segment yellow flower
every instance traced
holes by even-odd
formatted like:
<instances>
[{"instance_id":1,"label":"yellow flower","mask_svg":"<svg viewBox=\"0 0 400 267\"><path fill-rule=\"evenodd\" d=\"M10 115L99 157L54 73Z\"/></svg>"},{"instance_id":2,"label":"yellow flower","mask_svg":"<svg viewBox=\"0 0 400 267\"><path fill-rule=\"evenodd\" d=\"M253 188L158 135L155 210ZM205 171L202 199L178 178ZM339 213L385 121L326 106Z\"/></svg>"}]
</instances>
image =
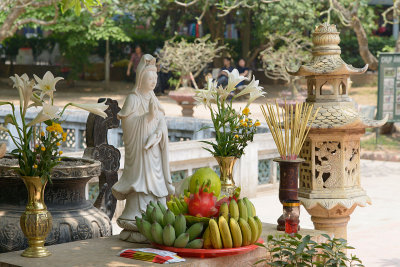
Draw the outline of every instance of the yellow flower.
<instances>
[{"instance_id":1,"label":"yellow flower","mask_svg":"<svg viewBox=\"0 0 400 267\"><path fill-rule=\"evenodd\" d=\"M47 150L45 148L45 147L42 146L41 149L43 151Z\"/></svg>"},{"instance_id":2,"label":"yellow flower","mask_svg":"<svg viewBox=\"0 0 400 267\"><path fill-rule=\"evenodd\" d=\"M62 133L62 141L65 142L66 141L67 133L63 132L65 133Z\"/></svg>"},{"instance_id":3,"label":"yellow flower","mask_svg":"<svg viewBox=\"0 0 400 267\"><path fill-rule=\"evenodd\" d=\"M38 148L40 146L37 144L36 143L35 148Z\"/></svg>"},{"instance_id":4,"label":"yellow flower","mask_svg":"<svg viewBox=\"0 0 400 267\"><path fill-rule=\"evenodd\" d=\"M243 109L242 114L244 114L245 116L249 116L248 115L250 112L249 108L247 107Z\"/></svg>"},{"instance_id":5,"label":"yellow flower","mask_svg":"<svg viewBox=\"0 0 400 267\"><path fill-rule=\"evenodd\" d=\"M243 120L238 121L242 124L243 122Z\"/></svg>"},{"instance_id":6,"label":"yellow flower","mask_svg":"<svg viewBox=\"0 0 400 267\"><path fill-rule=\"evenodd\" d=\"M240 137L237 135L233 136L237 139Z\"/></svg>"},{"instance_id":7,"label":"yellow flower","mask_svg":"<svg viewBox=\"0 0 400 267\"><path fill-rule=\"evenodd\" d=\"M55 130L53 126L47 126L46 129L48 132L53 132Z\"/></svg>"},{"instance_id":8,"label":"yellow flower","mask_svg":"<svg viewBox=\"0 0 400 267\"><path fill-rule=\"evenodd\" d=\"M245 118L245 121L248 122L250 120L247 118Z\"/></svg>"},{"instance_id":9,"label":"yellow flower","mask_svg":"<svg viewBox=\"0 0 400 267\"><path fill-rule=\"evenodd\" d=\"M256 127L260 126L262 124L258 121L256 121L255 124Z\"/></svg>"},{"instance_id":10,"label":"yellow flower","mask_svg":"<svg viewBox=\"0 0 400 267\"><path fill-rule=\"evenodd\" d=\"M59 134L63 133L63 129L61 125L57 123L53 123L53 126L56 132L61 133Z\"/></svg>"},{"instance_id":11,"label":"yellow flower","mask_svg":"<svg viewBox=\"0 0 400 267\"><path fill-rule=\"evenodd\" d=\"M59 155L62 155L63 153L63 151L59 151Z\"/></svg>"},{"instance_id":12,"label":"yellow flower","mask_svg":"<svg viewBox=\"0 0 400 267\"><path fill-rule=\"evenodd\" d=\"M245 121L242 125L245 127L247 127L247 123Z\"/></svg>"},{"instance_id":13,"label":"yellow flower","mask_svg":"<svg viewBox=\"0 0 400 267\"><path fill-rule=\"evenodd\" d=\"M58 161L61 161L61 158L58 158Z\"/></svg>"},{"instance_id":14,"label":"yellow flower","mask_svg":"<svg viewBox=\"0 0 400 267\"><path fill-rule=\"evenodd\" d=\"M42 132L39 134L43 137L46 135L44 134L46 133Z\"/></svg>"},{"instance_id":15,"label":"yellow flower","mask_svg":"<svg viewBox=\"0 0 400 267\"><path fill-rule=\"evenodd\" d=\"M37 164L34 164L33 167L35 169L39 168L38 167Z\"/></svg>"},{"instance_id":16,"label":"yellow flower","mask_svg":"<svg viewBox=\"0 0 400 267\"><path fill-rule=\"evenodd\" d=\"M56 145L59 146L62 144L59 142L57 142Z\"/></svg>"},{"instance_id":17,"label":"yellow flower","mask_svg":"<svg viewBox=\"0 0 400 267\"><path fill-rule=\"evenodd\" d=\"M253 125L250 123L249 122L248 127L251 127Z\"/></svg>"}]
</instances>

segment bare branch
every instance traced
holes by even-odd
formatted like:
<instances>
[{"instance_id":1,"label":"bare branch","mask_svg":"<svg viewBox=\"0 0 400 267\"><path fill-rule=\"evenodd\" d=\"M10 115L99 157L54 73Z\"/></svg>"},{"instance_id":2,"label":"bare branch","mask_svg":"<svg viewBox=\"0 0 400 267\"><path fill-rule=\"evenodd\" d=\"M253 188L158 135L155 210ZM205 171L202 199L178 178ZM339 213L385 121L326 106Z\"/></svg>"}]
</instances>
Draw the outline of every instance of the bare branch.
<instances>
[{"instance_id":1,"label":"bare branch","mask_svg":"<svg viewBox=\"0 0 400 267\"><path fill-rule=\"evenodd\" d=\"M198 0L194 0L191 2L187 3L183 3L179 1L175 0L175 3L179 5L184 7L188 7L193 5L197 3L198 2L200 1Z\"/></svg>"},{"instance_id":2,"label":"bare branch","mask_svg":"<svg viewBox=\"0 0 400 267\"><path fill-rule=\"evenodd\" d=\"M53 19L49 21L41 20L34 18L28 18L17 21L20 16L26 11L26 7L12 8L11 11L7 16L7 17L3 23L0 28L0 42L6 38L12 36L20 26L29 23L35 23L41 25L49 25L53 24L57 21L58 15L58 0L54 0L42 1L33 3L29 0L24 2L22 0L18 2L21 6L25 4L30 3L30 7L40 8L41 7L49 6L53 5L55 9L55 15Z\"/></svg>"},{"instance_id":3,"label":"bare branch","mask_svg":"<svg viewBox=\"0 0 400 267\"><path fill-rule=\"evenodd\" d=\"M265 3L265 4L277 2L280 2L280 0L260 0L261 3Z\"/></svg>"},{"instance_id":4,"label":"bare branch","mask_svg":"<svg viewBox=\"0 0 400 267\"><path fill-rule=\"evenodd\" d=\"M45 26L54 24L57 21L59 13L57 4L53 4L55 10L55 14L52 20L48 21L41 20L34 18L27 18L16 22L11 31L15 31L16 30L21 26L28 23L34 23L36 24Z\"/></svg>"},{"instance_id":5,"label":"bare branch","mask_svg":"<svg viewBox=\"0 0 400 267\"><path fill-rule=\"evenodd\" d=\"M235 1L235 5L234 3L233 5L226 8L224 8L224 13L218 14L218 17L223 17L227 15L233 10L240 7L243 4L240 2Z\"/></svg>"},{"instance_id":6,"label":"bare branch","mask_svg":"<svg viewBox=\"0 0 400 267\"><path fill-rule=\"evenodd\" d=\"M206 2L204 6L203 7L202 13L201 13L200 17L197 18L198 21L201 21L207 11L208 7L209 0L206 0Z\"/></svg>"}]
</instances>

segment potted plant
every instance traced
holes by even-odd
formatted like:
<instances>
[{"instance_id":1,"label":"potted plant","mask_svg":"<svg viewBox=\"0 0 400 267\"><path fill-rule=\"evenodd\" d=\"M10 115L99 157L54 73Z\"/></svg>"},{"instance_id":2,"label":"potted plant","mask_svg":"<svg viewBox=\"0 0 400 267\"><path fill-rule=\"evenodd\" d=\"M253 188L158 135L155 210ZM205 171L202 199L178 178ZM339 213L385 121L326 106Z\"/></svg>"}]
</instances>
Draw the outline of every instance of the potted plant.
<instances>
[{"instance_id":1,"label":"potted plant","mask_svg":"<svg viewBox=\"0 0 400 267\"><path fill-rule=\"evenodd\" d=\"M25 211L20 219L21 228L28 241L29 246L21 255L28 257L42 257L49 256L50 252L44 247L45 240L52 227L52 217L44 202L44 191L47 183L51 181L51 173L54 167L60 164L62 152L60 148L62 142L66 140L67 134L61 126L63 114L68 106L74 106L89 111L102 117L106 117L104 110L108 107L104 103L92 104L81 104L69 103L61 110L54 105L53 93L57 82L63 78L53 76L52 72L47 72L42 79L34 75L34 79L30 79L26 74L10 77L19 93L19 107L10 102L0 102L0 105L7 105L11 107L11 113L5 116L4 126L10 125L14 128L12 132L3 126L0 130L7 132L16 147L11 153L18 161L18 165L10 169L20 176L26 187L28 194L28 199ZM35 118L30 121L26 118L27 110L34 107L41 107ZM8 177L2 173L2 177Z\"/></svg>"},{"instance_id":2,"label":"potted plant","mask_svg":"<svg viewBox=\"0 0 400 267\"><path fill-rule=\"evenodd\" d=\"M209 36L195 39L194 43L190 43L183 39L177 43L175 37L165 42L163 47L159 54L159 63L161 66L162 71L168 72L170 71L179 76L179 79L176 86L176 90L169 93L169 96L176 101L182 106L182 115L190 117L193 115L194 99L195 94L194 89L191 85L198 89L195 79L201 72L205 68L207 64L212 62L215 57L219 56L219 53L226 47L224 46L217 47L217 43L209 41Z\"/></svg>"},{"instance_id":3,"label":"potted plant","mask_svg":"<svg viewBox=\"0 0 400 267\"><path fill-rule=\"evenodd\" d=\"M215 142L207 141L201 141L211 146L211 148L204 148L208 151L216 158L220 168L221 178L221 195L232 195L236 187L235 186L232 175L233 167L237 159L243 155L245 147L252 141L257 128L260 124L260 121L251 119L249 105L255 100L265 94L262 87L258 85L260 82L253 77L252 81L239 93L228 99L239 83L247 78L239 75L238 69L234 69L232 72L226 71L228 74L228 83L225 88L210 79L206 90L196 90L196 94L194 98L198 104L202 104L211 111L211 117L216 134L216 138ZM233 106L233 101L240 96L250 94L246 107L240 111L236 110Z\"/></svg>"}]
</instances>

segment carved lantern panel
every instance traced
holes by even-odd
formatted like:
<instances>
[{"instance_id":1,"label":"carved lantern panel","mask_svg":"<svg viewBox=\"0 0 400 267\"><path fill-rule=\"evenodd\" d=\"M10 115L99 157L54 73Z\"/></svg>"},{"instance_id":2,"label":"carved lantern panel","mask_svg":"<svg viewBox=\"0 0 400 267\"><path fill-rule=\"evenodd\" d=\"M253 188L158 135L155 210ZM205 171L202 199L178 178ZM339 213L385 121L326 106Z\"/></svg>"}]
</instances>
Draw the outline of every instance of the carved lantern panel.
<instances>
[{"instance_id":1,"label":"carved lantern panel","mask_svg":"<svg viewBox=\"0 0 400 267\"><path fill-rule=\"evenodd\" d=\"M336 132L336 134L310 133L301 150L300 157L306 159L300 168L299 196L310 198L327 198L348 197L357 193L356 191L362 190L360 186L360 143L358 135L350 135L344 131L342 133Z\"/></svg>"}]
</instances>

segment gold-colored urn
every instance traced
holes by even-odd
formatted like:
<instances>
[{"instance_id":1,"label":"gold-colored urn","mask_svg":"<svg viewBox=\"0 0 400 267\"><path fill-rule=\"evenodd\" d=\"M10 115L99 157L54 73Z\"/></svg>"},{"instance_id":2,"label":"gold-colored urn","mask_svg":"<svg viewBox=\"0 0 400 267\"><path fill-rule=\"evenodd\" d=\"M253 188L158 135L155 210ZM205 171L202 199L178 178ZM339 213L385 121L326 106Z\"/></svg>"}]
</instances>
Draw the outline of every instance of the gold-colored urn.
<instances>
[{"instance_id":1,"label":"gold-colored urn","mask_svg":"<svg viewBox=\"0 0 400 267\"><path fill-rule=\"evenodd\" d=\"M233 167L237 160L237 158L233 156L227 157L218 157L216 156L215 158L219 164L220 172L221 187L221 191L220 195L231 196L234 192L236 188L233 178Z\"/></svg>"},{"instance_id":2,"label":"gold-colored urn","mask_svg":"<svg viewBox=\"0 0 400 267\"><path fill-rule=\"evenodd\" d=\"M47 181L43 182L40 177L23 176L21 177L25 184L28 192L28 200L25 211L20 218L20 225L24 234L27 238L29 247L22 253L22 256L36 258L50 256L51 254L44 246L45 240L51 229L52 225L52 217L44 202L44 192Z\"/></svg>"}]
</instances>

